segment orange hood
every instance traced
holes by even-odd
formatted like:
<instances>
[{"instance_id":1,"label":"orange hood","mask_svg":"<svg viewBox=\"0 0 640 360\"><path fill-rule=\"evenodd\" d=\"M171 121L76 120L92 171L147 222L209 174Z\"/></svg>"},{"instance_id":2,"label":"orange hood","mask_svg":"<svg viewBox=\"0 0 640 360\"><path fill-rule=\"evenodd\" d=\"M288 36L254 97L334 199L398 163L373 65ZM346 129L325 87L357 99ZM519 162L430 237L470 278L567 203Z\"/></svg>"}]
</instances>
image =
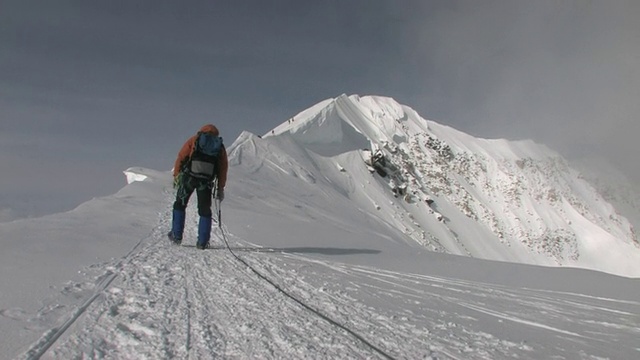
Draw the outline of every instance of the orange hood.
<instances>
[{"instance_id":1,"label":"orange hood","mask_svg":"<svg viewBox=\"0 0 640 360\"><path fill-rule=\"evenodd\" d=\"M206 124L208 125L204 125L200 130L200 132L205 133L211 133L217 136L219 136L219 132L216 126L215 126L211 124Z\"/></svg>"}]
</instances>

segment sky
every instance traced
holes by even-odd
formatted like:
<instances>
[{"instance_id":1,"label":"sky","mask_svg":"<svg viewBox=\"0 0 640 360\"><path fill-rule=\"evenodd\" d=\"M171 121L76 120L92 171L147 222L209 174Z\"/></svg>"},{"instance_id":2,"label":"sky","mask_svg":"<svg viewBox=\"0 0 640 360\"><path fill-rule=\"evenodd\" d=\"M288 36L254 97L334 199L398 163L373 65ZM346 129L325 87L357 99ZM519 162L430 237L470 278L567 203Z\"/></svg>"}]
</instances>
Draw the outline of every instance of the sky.
<instances>
[{"instance_id":1,"label":"sky","mask_svg":"<svg viewBox=\"0 0 640 360\"><path fill-rule=\"evenodd\" d=\"M414 108L424 117L483 138L534 139L570 157L602 156L640 183L640 166L637 161L640 129L638 95L640 91L640 44L638 40L640 5L637 1L402 1L194 1L5 1L0 2L0 167L0 219L67 210L92 197L110 194L124 186L122 170L134 165L169 171L183 142L205 123L216 123L228 145L244 130L261 135L317 102L343 94L384 95Z\"/></svg>"}]
</instances>

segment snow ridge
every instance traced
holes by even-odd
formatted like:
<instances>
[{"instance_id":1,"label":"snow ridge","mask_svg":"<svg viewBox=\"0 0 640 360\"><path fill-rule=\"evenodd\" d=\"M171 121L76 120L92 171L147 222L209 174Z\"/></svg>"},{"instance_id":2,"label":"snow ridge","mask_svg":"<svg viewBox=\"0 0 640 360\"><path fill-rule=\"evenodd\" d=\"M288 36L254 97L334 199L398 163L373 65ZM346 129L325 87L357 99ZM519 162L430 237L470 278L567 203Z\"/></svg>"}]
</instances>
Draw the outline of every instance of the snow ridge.
<instances>
[{"instance_id":1,"label":"snow ridge","mask_svg":"<svg viewBox=\"0 0 640 360\"><path fill-rule=\"evenodd\" d=\"M372 207L379 212L390 212L394 223L406 236L432 250L489 259L513 261L547 265L587 267L620 274L640 276L640 243L630 222L624 217L591 185L558 154L547 147L529 140L519 141L480 139L423 118L411 108L386 97L374 96L341 96L321 102L298 114L263 136L269 141L269 153L276 157L305 155L306 159L280 165L281 171L311 179L327 178L318 162L333 161L340 172L354 173L355 169L346 167L341 159L357 154L373 175L353 179L356 183L368 184L373 180L387 188L381 198L393 203L392 207L385 206L381 200L374 200L369 186L356 197L346 190L349 197L366 199L358 207ZM286 143L279 155L273 149ZM332 183L341 181L331 177Z\"/></svg>"}]
</instances>

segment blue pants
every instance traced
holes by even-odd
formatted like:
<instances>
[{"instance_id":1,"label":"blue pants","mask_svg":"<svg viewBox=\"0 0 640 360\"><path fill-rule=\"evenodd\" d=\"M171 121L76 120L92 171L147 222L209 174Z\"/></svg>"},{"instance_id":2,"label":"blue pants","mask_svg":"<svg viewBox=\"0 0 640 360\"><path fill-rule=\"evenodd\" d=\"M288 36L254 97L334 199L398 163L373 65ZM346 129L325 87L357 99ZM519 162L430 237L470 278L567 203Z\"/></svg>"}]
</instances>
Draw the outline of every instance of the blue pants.
<instances>
[{"instance_id":1,"label":"blue pants","mask_svg":"<svg viewBox=\"0 0 640 360\"><path fill-rule=\"evenodd\" d=\"M198 212L200 216L198 227L198 245L206 247L210 239L212 216L211 206L212 202L212 183L209 181L195 178L186 174L181 174L182 178L177 190L176 199L173 205L172 234L174 239L182 240L186 215L185 213L188 202L191 195L195 191L197 195L198 205Z\"/></svg>"}]
</instances>

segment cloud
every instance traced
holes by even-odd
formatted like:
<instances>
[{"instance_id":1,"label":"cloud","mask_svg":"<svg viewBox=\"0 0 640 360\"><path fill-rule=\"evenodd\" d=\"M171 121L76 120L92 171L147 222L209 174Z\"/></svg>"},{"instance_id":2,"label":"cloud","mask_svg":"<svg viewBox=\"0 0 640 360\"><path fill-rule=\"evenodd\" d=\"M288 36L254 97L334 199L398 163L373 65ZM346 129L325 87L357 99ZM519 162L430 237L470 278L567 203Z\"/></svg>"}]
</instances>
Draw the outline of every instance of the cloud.
<instances>
[{"instance_id":1,"label":"cloud","mask_svg":"<svg viewBox=\"0 0 640 360\"><path fill-rule=\"evenodd\" d=\"M9 208L3 208L1 209L0 210L0 223L5 222L9 222L17 219L21 217L13 210Z\"/></svg>"},{"instance_id":2,"label":"cloud","mask_svg":"<svg viewBox=\"0 0 640 360\"><path fill-rule=\"evenodd\" d=\"M599 1L491 1L475 2L469 1L434 7L425 6L424 13L430 12L428 20L417 25L418 35L409 36L405 46L417 45L416 51L434 71L426 71L424 93L425 99L435 94L439 101L426 100L423 115L429 116L429 112L461 130L483 137L529 138L545 143L569 157L602 155L621 166L626 173L640 180L640 165L634 158L640 151L640 143L635 139L640 133L640 106L637 97L640 92L640 44L637 40L640 24L636 19L640 11L640 1Z\"/></svg>"}]
</instances>

